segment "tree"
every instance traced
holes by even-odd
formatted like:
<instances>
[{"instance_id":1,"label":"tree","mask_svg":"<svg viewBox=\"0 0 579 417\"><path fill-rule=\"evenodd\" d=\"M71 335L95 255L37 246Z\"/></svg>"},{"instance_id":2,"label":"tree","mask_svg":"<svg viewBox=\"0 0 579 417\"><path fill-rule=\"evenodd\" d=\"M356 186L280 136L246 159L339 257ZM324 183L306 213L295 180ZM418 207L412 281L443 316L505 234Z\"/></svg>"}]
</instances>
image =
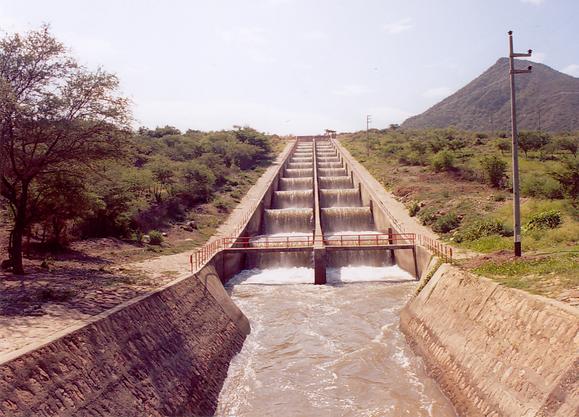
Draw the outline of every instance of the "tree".
<instances>
[{"instance_id":1,"label":"tree","mask_svg":"<svg viewBox=\"0 0 579 417\"><path fill-rule=\"evenodd\" d=\"M496 143L496 147L500 150L502 155L504 155L504 153L510 151L511 147L511 142L503 139L499 139Z\"/></svg>"},{"instance_id":2,"label":"tree","mask_svg":"<svg viewBox=\"0 0 579 417\"><path fill-rule=\"evenodd\" d=\"M579 198L579 160L576 158L566 158L563 162L562 166L557 170L549 174L559 182L566 196L571 199L574 205L577 205Z\"/></svg>"},{"instance_id":3,"label":"tree","mask_svg":"<svg viewBox=\"0 0 579 417\"><path fill-rule=\"evenodd\" d=\"M481 163L482 168L484 177L489 181L492 186L498 188L502 186L506 171L507 163L503 160L494 155L490 156L486 156L482 158Z\"/></svg>"},{"instance_id":4,"label":"tree","mask_svg":"<svg viewBox=\"0 0 579 417\"><path fill-rule=\"evenodd\" d=\"M9 253L14 273L22 275L22 238L26 229L34 220L39 204L49 191L43 184L46 177L58 175L62 178L75 176L80 178L100 160L118 157L128 130L129 120L128 100L117 93L118 78L102 70L90 71L78 64L69 54L64 46L51 35L48 26L24 35L15 34L4 37L0 42L0 194L8 201L14 221L10 239Z\"/></svg>"},{"instance_id":5,"label":"tree","mask_svg":"<svg viewBox=\"0 0 579 417\"><path fill-rule=\"evenodd\" d=\"M520 132L518 136L518 143L519 147L524 153L526 159L528 156L528 151L535 150L539 150L543 147L550 142L550 137L547 133L539 132L526 131L524 132Z\"/></svg>"},{"instance_id":6,"label":"tree","mask_svg":"<svg viewBox=\"0 0 579 417\"><path fill-rule=\"evenodd\" d=\"M565 136L557 139L555 144L557 149L570 152L576 158L579 145L579 137L573 137Z\"/></svg>"}]
</instances>

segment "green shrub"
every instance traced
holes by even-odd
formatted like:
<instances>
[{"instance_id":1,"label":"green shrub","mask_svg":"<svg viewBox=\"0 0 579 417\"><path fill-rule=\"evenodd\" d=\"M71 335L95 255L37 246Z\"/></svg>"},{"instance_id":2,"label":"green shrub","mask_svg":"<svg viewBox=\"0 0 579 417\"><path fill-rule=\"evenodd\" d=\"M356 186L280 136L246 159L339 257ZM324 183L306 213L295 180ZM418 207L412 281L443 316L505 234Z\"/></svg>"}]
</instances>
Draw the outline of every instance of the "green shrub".
<instances>
[{"instance_id":1,"label":"green shrub","mask_svg":"<svg viewBox=\"0 0 579 417\"><path fill-rule=\"evenodd\" d=\"M443 150L438 152L433 156L431 160L431 164L435 172L450 171L454 166L454 162L455 156L451 151Z\"/></svg>"},{"instance_id":2,"label":"green shrub","mask_svg":"<svg viewBox=\"0 0 579 417\"><path fill-rule=\"evenodd\" d=\"M420 210L420 206L418 202L416 201L412 201L409 208L408 207L409 215L412 217L416 216Z\"/></svg>"},{"instance_id":3,"label":"green shrub","mask_svg":"<svg viewBox=\"0 0 579 417\"><path fill-rule=\"evenodd\" d=\"M521 184L521 194L526 197L531 197L551 199L558 199L563 198L563 191L560 183L551 177L534 175L530 177L524 177Z\"/></svg>"},{"instance_id":4,"label":"green shrub","mask_svg":"<svg viewBox=\"0 0 579 417\"><path fill-rule=\"evenodd\" d=\"M427 164L427 159L424 153L420 153L415 151L406 151L401 153L398 159L400 163L404 165L419 166L423 166Z\"/></svg>"},{"instance_id":5,"label":"green shrub","mask_svg":"<svg viewBox=\"0 0 579 417\"><path fill-rule=\"evenodd\" d=\"M481 159L482 174L487 181L494 187L498 188L504 185L506 175L507 163L503 160L494 155L492 156L486 156Z\"/></svg>"},{"instance_id":6,"label":"green shrub","mask_svg":"<svg viewBox=\"0 0 579 417\"><path fill-rule=\"evenodd\" d=\"M560 212L556 210L549 210L534 215L530 218L525 227L525 230L534 230L553 229L559 226L562 221Z\"/></svg>"},{"instance_id":7,"label":"green shrub","mask_svg":"<svg viewBox=\"0 0 579 417\"><path fill-rule=\"evenodd\" d=\"M164 242L164 238L161 232L154 230L149 232L149 243L152 245L160 245Z\"/></svg>"},{"instance_id":8,"label":"green shrub","mask_svg":"<svg viewBox=\"0 0 579 417\"><path fill-rule=\"evenodd\" d=\"M447 233L454 229L458 227L460 223L460 221L456 215L456 214L451 212L447 214L440 216L435 222L433 226L433 230L438 233Z\"/></svg>"},{"instance_id":9,"label":"green shrub","mask_svg":"<svg viewBox=\"0 0 579 417\"><path fill-rule=\"evenodd\" d=\"M420 211L419 218L420 219L422 224L425 225L430 225L434 223L437 219L438 217L436 213L436 209L432 207L430 207Z\"/></svg>"},{"instance_id":10,"label":"green shrub","mask_svg":"<svg viewBox=\"0 0 579 417\"><path fill-rule=\"evenodd\" d=\"M507 236L511 234L511 233L500 220L492 219L484 219L482 220L478 220L468 225L455 236L455 240L459 243L463 241L473 241L485 237L494 235Z\"/></svg>"}]
</instances>

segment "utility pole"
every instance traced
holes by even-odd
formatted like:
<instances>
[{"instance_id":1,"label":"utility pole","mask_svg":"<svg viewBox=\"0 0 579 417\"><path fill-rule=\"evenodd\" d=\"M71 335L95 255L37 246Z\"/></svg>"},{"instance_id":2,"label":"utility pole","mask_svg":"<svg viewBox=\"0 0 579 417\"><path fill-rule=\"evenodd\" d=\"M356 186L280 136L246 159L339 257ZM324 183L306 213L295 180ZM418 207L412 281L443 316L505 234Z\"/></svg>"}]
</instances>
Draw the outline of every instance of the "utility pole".
<instances>
[{"instance_id":1,"label":"utility pole","mask_svg":"<svg viewBox=\"0 0 579 417\"><path fill-rule=\"evenodd\" d=\"M371 115L367 115L366 118L366 136L367 154L369 157L370 153L370 149L369 130L369 126L372 120L371 119Z\"/></svg>"},{"instance_id":2,"label":"utility pole","mask_svg":"<svg viewBox=\"0 0 579 417\"><path fill-rule=\"evenodd\" d=\"M513 199L514 205L513 209L514 219L514 253L516 257L520 257L522 253L521 240L520 198L518 155L518 138L516 114L515 79L516 74L530 73L532 70L532 66L528 66L526 70L519 70L515 69L515 58L520 57L530 57L533 51L529 48L528 53L514 53L513 48L513 40L512 31L508 31L509 41L509 66L510 82L511 104L511 121L512 143L513 188Z\"/></svg>"}]
</instances>

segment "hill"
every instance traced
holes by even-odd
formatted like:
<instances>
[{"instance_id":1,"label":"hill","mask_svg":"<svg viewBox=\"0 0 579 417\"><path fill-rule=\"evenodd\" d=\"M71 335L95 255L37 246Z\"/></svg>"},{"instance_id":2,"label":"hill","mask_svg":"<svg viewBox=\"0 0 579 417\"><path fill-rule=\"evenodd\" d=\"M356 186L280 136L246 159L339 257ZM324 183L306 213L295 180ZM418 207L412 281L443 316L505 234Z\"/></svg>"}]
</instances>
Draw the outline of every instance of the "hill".
<instances>
[{"instance_id":1,"label":"hill","mask_svg":"<svg viewBox=\"0 0 579 417\"><path fill-rule=\"evenodd\" d=\"M402 124L402 128L440 128L452 126L468 130L510 130L510 92L508 76L509 63L507 58L500 58L497 62L478 77L457 92L438 103L423 113L409 118ZM579 79L557 71L545 65L524 60L517 60L517 68L525 68L529 65L534 66L531 74L518 76L516 82L519 129L536 130L540 129L553 132L579 130Z\"/></svg>"}]
</instances>

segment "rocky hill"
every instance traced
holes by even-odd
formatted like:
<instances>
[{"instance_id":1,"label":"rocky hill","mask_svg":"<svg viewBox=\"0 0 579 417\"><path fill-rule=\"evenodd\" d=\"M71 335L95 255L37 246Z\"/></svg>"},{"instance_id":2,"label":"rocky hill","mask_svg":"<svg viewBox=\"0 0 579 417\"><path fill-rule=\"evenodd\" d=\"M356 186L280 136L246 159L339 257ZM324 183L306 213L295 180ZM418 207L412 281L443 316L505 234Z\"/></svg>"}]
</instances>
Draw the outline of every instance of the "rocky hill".
<instances>
[{"instance_id":1,"label":"rocky hill","mask_svg":"<svg viewBox=\"0 0 579 417\"><path fill-rule=\"evenodd\" d=\"M497 62L478 77L461 89L419 115L408 118L402 125L403 128L426 128L454 126L469 130L510 130L510 94L508 74L508 58L500 58ZM531 74L517 76L516 82L519 129L557 131L579 130L579 79L557 71L543 64L518 59L516 68L525 68L529 65L534 66Z\"/></svg>"}]
</instances>

